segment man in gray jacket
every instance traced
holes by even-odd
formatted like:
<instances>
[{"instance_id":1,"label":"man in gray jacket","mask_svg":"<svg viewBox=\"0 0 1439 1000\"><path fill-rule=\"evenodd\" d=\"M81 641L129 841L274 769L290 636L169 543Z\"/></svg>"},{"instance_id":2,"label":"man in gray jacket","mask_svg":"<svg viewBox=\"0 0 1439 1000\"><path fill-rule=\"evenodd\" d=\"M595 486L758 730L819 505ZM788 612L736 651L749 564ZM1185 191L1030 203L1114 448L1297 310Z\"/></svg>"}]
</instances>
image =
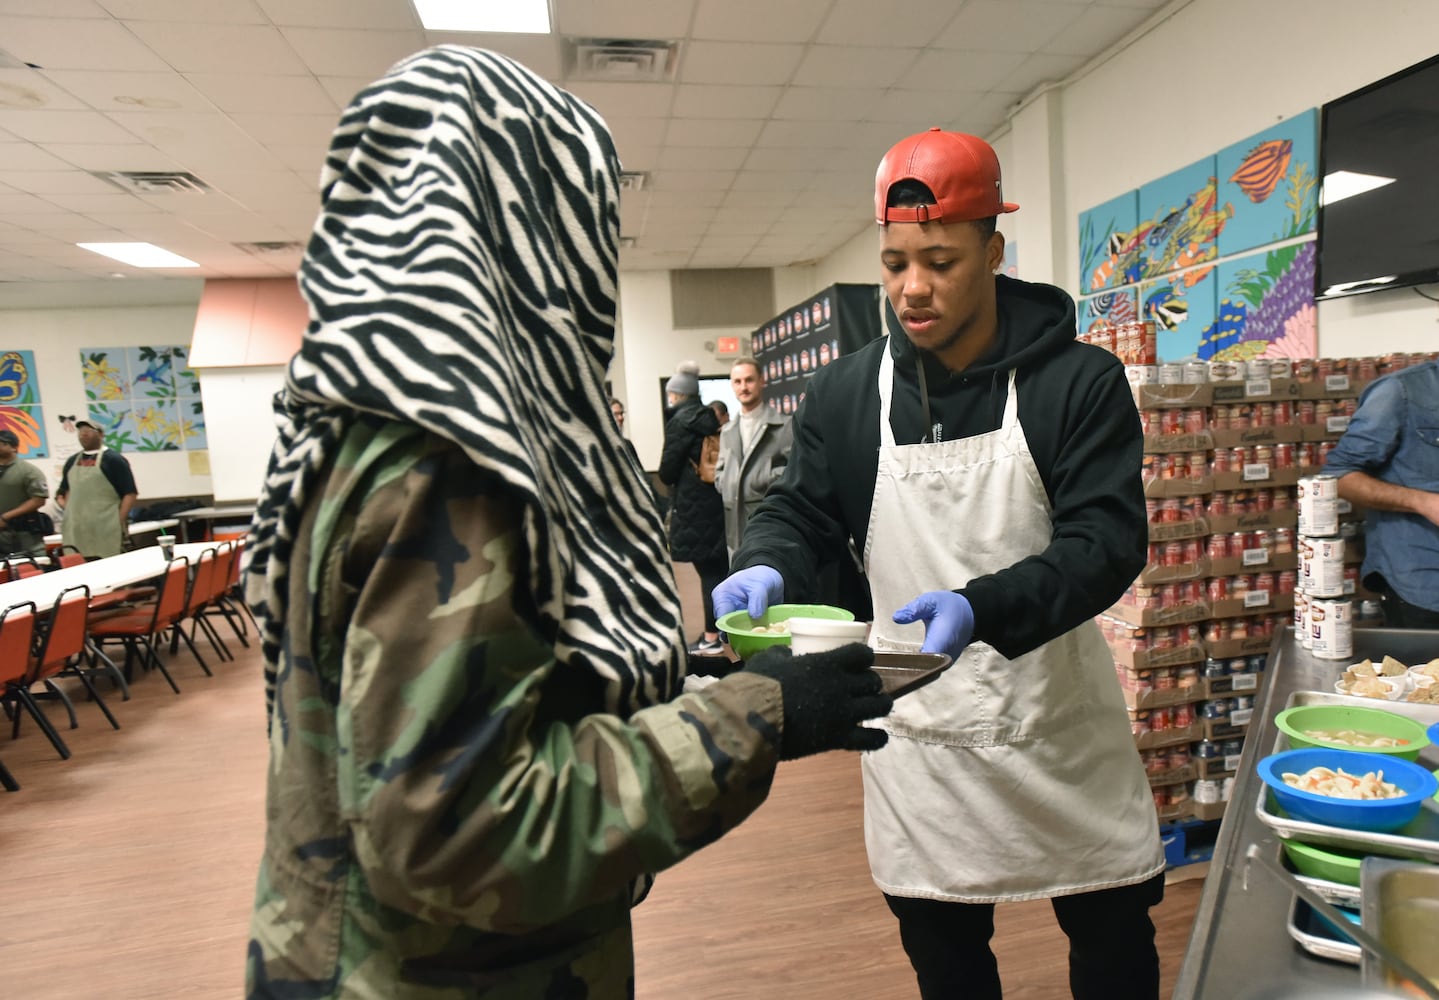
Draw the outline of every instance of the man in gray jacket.
<instances>
[{"instance_id":1,"label":"man in gray jacket","mask_svg":"<svg viewBox=\"0 0 1439 1000\"><path fill-rule=\"evenodd\" d=\"M787 463L792 441L790 422L763 402L765 379L757 360L746 357L735 361L730 372L731 388L742 409L739 419L730 421L721 431L721 446L715 481L722 497L725 514L726 542L731 555L741 543L745 524L769 489L781 476Z\"/></svg>"}]
</instances>

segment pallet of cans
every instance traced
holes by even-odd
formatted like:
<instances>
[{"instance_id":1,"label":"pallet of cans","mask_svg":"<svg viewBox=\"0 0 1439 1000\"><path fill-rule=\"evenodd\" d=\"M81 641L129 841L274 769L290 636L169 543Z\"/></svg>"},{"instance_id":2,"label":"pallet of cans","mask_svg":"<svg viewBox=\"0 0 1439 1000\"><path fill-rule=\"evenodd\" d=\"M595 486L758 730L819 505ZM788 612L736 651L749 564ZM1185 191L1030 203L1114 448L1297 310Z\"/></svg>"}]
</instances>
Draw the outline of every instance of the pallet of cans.
<instances>
[{"instance_id":1,"label":"pallet of cans","mask_svg":"<svg viewBox=\"0 0 1439 1000\"><path fill-rule=\"evenodd\" d=\"M1340 530L1338 484L1336 477L1320 475L1302 478L1297 487L1299 567L1299 577L1294 608L1294 627L1301 646L1322 659L1347 659L1352 656L1353 602L1346 594L1345 540Z\"/></svg>"}]
</instances>

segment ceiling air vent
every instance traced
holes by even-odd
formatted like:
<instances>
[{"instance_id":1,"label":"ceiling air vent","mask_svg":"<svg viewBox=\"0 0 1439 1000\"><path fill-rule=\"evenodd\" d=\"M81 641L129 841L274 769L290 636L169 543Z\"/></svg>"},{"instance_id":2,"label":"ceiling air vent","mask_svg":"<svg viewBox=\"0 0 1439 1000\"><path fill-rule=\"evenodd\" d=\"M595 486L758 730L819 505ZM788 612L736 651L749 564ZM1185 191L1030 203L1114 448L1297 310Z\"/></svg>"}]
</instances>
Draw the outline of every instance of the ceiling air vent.
<instances>
[{"instance_id":1,"label":"ceiling air vent","mask_svg":"<svg viewBox=\"0 0 1439 1000\"><path fill-rule=\"evenodd\" d=\"M132 193L146 195L169 194L203 194L209 192L209 185L191 173L178 171L114 171L110 172L95 172L96 176Z\"/></svg>"},{"instance_id":2,"label":"ceiling air vent","mask_svg":"<svg viewBox=\"0 0 1439 1000\"><path fill-rule=\"evenodd\" d=\"M260 256L283 254L291 254L301 252L303 245L297 241L261 241L259 242L239 242L231 244L237 248L249 253Z\"/></svg>"},{"instance_id":3,"label":"ceiling air vent","mask_svg":"<svg viewBox=\"0 0 1439 1000\"><path fill-rule=\"evenodd\" d=\"M620 241L620 248L623 249L635 248L637 243L636 237L630 236L621 236Z\"/></svg>"},{"instance_id":4,"label":"ceiling air vent","mask_svg":"<svg viewBox=\"0 0 1439 1000\"><path fill-rule=\"evenodd\" d=\"M622 192L637 192L643 190L648 182L649 176L646 172L628 171L623 171L620 175L619 187Z\"/></svg>"},{"instance_id":5,"label":"ceiling air vent","mask_svg":"<svg viewBox=\"0 0 1439 1000\"><path fill-rule=\"evenodd\" d=\"M567 79L573 81L631 82L666 82L675 79L678 60L678 45L677 41L570 38L565 40L570 57Z\"/></svg>"}]
</instances>

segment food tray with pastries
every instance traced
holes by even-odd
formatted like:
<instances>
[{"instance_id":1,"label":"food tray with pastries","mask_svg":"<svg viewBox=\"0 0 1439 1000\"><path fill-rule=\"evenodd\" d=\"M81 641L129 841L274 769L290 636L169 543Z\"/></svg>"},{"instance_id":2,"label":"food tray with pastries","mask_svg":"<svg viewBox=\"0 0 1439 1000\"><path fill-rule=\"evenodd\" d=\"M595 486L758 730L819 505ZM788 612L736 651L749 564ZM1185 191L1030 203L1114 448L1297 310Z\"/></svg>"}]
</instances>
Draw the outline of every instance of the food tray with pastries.
<instances>
[{"instance_id":1,"label":"food tray with pastries","mask_svg":"<svg viewBox=\"0 0 1439 1000\"><path fill-rule=\"evenodd\" d=\"M1282 838L1299 840L1307 843L1393 857L1421 859L1439 863L1439 800L1431 799L1423 804L1414 820L1394 832L1377 832L1354 830L1292 818L1275 806L1266 787L1260 786L1255 810L1257 818ZM1383 701L1320 691L1300 690L1291 693L1285 706L1327 704L1372 707L1378 705L1391 712L1411 718L1427 727L1439 722L1439 704L1399 701ZM1431 745L1420 752L1417 763L1432 770L1439 767L1439 748ZM1288 736L1279 732L1274 747L1275 753L1291 748ZM1381 758L1376 764L1376 770L1382 769L1383 762Z\"/></svg>"}]
</instances>

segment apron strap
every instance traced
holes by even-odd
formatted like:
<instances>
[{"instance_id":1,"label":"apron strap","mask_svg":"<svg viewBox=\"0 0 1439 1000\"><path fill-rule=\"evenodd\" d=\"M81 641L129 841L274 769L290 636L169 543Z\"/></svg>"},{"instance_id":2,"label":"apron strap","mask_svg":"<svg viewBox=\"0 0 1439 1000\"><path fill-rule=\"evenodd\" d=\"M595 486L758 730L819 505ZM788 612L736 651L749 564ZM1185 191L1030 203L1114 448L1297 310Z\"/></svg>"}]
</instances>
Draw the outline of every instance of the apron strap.
<instances>
[{"instance_id":1,"label":"apron strap","mask_svg":"<svg viewBox=\"0 0 1439 1000\"><path fill-rule=\"evenodd\" d=\"M880 406L880 444L883 449L896 446L890 420L893 394L894 368L888 337L878 371L877 384ZM1000 430L1009 430L1017 424L1017 395L1015 390L1017 369L1011 368L1007 376L1007 396L1000 426ZM926 432L919 443L926 444L933 428L922 362L917 362L917 371Z\"/></svg>"}]
</instances>

